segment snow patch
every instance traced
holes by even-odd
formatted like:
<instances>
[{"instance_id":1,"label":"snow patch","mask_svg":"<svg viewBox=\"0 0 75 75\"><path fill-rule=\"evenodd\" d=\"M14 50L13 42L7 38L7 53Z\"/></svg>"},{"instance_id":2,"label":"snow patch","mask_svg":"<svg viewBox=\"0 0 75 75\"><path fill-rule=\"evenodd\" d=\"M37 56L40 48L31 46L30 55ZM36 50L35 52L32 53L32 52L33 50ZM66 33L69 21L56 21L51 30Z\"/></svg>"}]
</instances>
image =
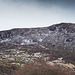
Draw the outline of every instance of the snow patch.
<instances>
[{"instance_id":1,"label":"snow patch","mask_svg":"<svg viewBox=\"0 0 75 75\"><path fill-rule=\"evenodd\" d=\"M1 40L1 43L10 41L12 39L3 39L5 40Z\"/></svg>"}]
</instances>

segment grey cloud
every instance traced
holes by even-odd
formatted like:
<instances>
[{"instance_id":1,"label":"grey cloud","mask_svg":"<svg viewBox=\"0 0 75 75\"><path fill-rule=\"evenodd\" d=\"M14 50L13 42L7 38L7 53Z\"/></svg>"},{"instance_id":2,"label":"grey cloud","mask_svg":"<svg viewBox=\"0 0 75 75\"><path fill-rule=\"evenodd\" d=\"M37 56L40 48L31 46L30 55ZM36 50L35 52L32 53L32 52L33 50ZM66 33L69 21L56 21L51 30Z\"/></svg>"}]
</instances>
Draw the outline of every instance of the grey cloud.
<instances>
[{"instance_id":1,"label":"grey cloud","mask_svg":"<svg viewBox=\"0 0 75 75\"><path fill-rule=\"evenodd\" d=\"M73 8L75 8L75 0L37 0L38 2L39 4L40 2L40 6L42 3L43 6L47 6L56 5L60 7Z\"/></svg>"},{"instance_id":2,"label":"grey cloud","mask_svg":"<svg viewBox=\"0 0 75 75\"><path fill-rule=\"evenodd\" d=\"M16 3L24 3L22 4L30 3L34 3L40 6L46 7L47 6L57 5L63 7L69 7L67 8L71 7L74 8L75 6L75 0L3 0L3 1Z\"/></svg>"},{"instance_id":3,"label":"grey cloud","mask_svg":"<svg viewBox=\"0 0 75 75\"><path fill-rule=\"evenodd\" d=\"M21 27L25 28L32 27L42 27L51 25L55 23L66 22L75 22L75 16L74 5L73 7L75 0L0 0L0 30L14 28Z\"/></svg>"}]
</instances>

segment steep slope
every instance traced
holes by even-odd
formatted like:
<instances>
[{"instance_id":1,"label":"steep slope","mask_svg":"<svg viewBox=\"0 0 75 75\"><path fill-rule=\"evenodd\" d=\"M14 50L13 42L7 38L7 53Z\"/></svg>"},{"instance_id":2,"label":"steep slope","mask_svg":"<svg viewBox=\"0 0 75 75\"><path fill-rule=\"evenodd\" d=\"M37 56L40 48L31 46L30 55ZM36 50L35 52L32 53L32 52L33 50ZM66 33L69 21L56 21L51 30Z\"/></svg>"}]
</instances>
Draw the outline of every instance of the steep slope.
<instances>
[{"instance_id":1,"label":"steep slope","mask_svg":"<svg viewBox=\"0 0 75 75\"><path fill-rule=\"evenodd\" d=\"M19 45L17 44L22 45L32 44L45 43L49 43L53 44L51 45L60 49L70 49L74 50L75 48L75 24L69 23L59 23L61 24L56 24L49 27L39 28L18 28L5 31L0 31L0 43L4 43L4 42L8 44L9 43L10 44L14 44Z\"/></svg>"}]
</instances>

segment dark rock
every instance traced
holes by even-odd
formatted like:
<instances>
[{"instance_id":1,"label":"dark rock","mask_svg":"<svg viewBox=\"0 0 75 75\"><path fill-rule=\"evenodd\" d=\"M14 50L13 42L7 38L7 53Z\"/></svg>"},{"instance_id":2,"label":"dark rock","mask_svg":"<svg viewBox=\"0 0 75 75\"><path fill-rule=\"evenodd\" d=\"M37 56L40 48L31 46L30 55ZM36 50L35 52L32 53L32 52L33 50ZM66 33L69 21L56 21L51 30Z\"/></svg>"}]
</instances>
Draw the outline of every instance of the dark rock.
<instances>
[{"instance_id":1,"label":"dark rock","mask_svg":"<svg viewBox=\"0 0 75 75\"><path fill-rule=\"evenodd\" d=\"M8 44L17 44L15 45L20 44L21 46L21 42L23 44L35 44L35 42L38 43L51 43L53 46L65 49L69 48L70 49L75 49L74 44L75 46L75 38L74 40L75 34L75 24L69 23L59 23L61 24L56 24L48 27L38 28L18 28L4 31L0 31L0 42L4 43L2 42L4 42ZM69 39L66 39L67 38Z\"/></svg>"},{"instance_id":2,"label":"dark rock","mask_svg":"<svg viewBox=\"0 0 75 75\"><path fill-rule=\"evenodd\" d=\"M74 39L70 38L65 41L69 42L72 42L73 40Z\"/></svg>"}]
</instances>

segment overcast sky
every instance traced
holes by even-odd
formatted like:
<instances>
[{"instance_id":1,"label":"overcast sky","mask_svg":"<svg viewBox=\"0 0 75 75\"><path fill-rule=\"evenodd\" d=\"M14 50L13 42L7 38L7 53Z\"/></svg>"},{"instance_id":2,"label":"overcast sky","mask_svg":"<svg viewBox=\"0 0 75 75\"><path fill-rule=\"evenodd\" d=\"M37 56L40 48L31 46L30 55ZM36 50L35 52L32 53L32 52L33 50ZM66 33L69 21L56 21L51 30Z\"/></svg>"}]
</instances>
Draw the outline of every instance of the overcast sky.
<instances>
[{"instance_id":1,"label":"overcast sky","mask_svg":"<svg viewBox=\"0 0 75 75\"><path fill-rule=\"evenodd\" d=\"M64 22L68 22L75 23L75 0L0 0L0 31L3 30L5 30L15 28L23 28L38 27L44 27L49 26L53 24Z\"/></svg>"}]
</instances>

